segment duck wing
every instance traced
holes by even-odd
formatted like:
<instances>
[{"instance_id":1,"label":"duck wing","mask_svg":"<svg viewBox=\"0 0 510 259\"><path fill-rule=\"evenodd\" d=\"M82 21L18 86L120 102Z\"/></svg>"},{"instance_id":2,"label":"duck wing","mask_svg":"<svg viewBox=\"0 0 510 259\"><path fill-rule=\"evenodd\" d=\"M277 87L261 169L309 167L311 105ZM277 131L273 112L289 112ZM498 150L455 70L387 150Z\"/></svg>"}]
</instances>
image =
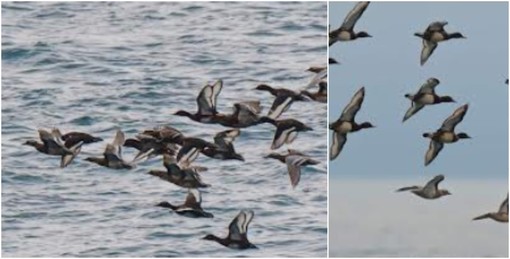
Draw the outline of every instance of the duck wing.
<instances>
[{"instance_id":1,"label":"duck wing","mask_svg":"<svg viewBox=\"0 0 510 259\"><path fill-rule=\"evenodd\" d=\"M335 131L333 133L332 144L330 148L330 160L334 160L339 155L343 148L347 140L347 136L346 134L342 134Z\"/></svg>"},{"instance_id":2,"label":"duck wing","mask_svg":"<svg viewBox=\"0 0 510 259\"><path fill-rule=\"evenodd\" d=\"M247 236L248 226L252 220L254 216L254 212L251 210L241 210L237 216L232 221L229 226L229 233L228 238L235 241L242 241L247 240Z\"/></svg>"},{"instance_id":3,"label":"duck wing","mask_svg":"<svg viewBox=\"0 0 510 259\"><path fill-rule=\"evenodd\" d=\"M222 80L217 80L214 85L207 85L203 87L199 94L197 98L198 114L205 115L212 115L217 113L216 109L216 105L217 97L221 91L223 84Z\"/></svg>"},{"instance_id":4,"label":"duck wing","mask_svg":"<svg viewBox=\"0 0 510 259\"><path fill-rule=\"evenodd\" d=\"M124 145L125 141L125 134L121 131L123 130L118 129L114 138L113 142L109 145L108 144L107 146L107 150L110 145L110 152L113 152L118 158L122 159L122 152L121 147ZM112 148L113 146L114 150Z\"/></svg>"},{"instance_id":5,"label":"duck wing","mask_svg":"<svg viewBox=\"0 0 510 259\"><path fill-rule=\"evenodd\" d=\"M423 39L422 41L422 45L423 45L420 57L420 65L422 65L423 66L428 59L432 54L436 48L438 44L435 42L430 41Z\"/></svg>"},{"instance_id":6,"label":"duck wing","mask_svg":"<svg viewBox=\"0 0 510 259\"><path fill-rule=\"evenodd\" d=\"M53 134L45 130L41 129L38 130L38 131L40 139L44 144L46 146L50 149L58 149L62 148L62 145L59 145Z\"/></svg>"},{"instance_id":7,"label":"duck wing","mask_svg":"<svg viewBox=\"0 0 510 259\"><path fill-rule=\"evenodd\" d=\"M238 129L231 129L233 130L228 130L220 132L215 135L214 140L215 144L219 146L221 149L230 150L233 148L232 144L235 140L240 134L240 130Z\"/></svg>"},{"instance_id":8,"label":"duck wing","mask_svg":"<svg viewBox=\"0 0 510 259\"><path fill-rule=\"evenodd\" d=\"M245 124L250 124L258 120L258 114L260 114L261 110L262 110L259 101L248 101L244 102L234 103L234 116L236 117L240 124L247 125Z\"/></svg>"},{"instance_id":9,"label":"duck wing","mask_svg":"<svg viewBox=\"0 0 510 259\"><path fill-rule=\"evenodd\" d=\"M322 70L317 73L316 74L309 83L305 86L303 90L308 90L306 89L312 88L318 85L321 81L327 77L327 68Z\"/></svg>"},{"instance_id":10,"label":"duck wing","mask_svg":"<svg viewBox=\"0 0 510 259\"><path fill-rule=\"evenodd\" d=\"M201 192L197 189L188 189L188 194L184 203L184 206L190 208L200 208L201 202L202 201L201 196Z\"/></svg>"},{"instance_id":11,"label":"duck wing","mask_svg":"<svg viewBox=\"0 0 510 259\"><path fill-rule=\"evenodd\" d=\"M351 99L350 103L345 107L340 118L341 121L353 121L363 102L365 94L365 88L361 87L355 94Z\"/></svg>"},{"instance_id":12,"label":"duck wing","mask_svg":"<svg viewBox=\"0 0 510 259\"><path fill-rule=\"evenodd\" d=\"M61 156L61 160L60 167L63 168L70 164L79 153L80 153L81 149L82 146L84 142L82 141L79 142L68 149L73 153L64 155Z\"/></svg>"},{"instance_id":13,"label":"duck wing","mask_svg":"<svg viewBox=\"0 0 510 259\"><path fill-rule=\"evenodd\" d=\"M418 190L422 188L421 186L410 186L408 187L404 187L396 190L396 192L408 191L413 190Z\"/></svg>"},{"instance_id":14,"label":"duck wing","mask_svg":"<svg viewBox=\"0 0 510 259\"><path fill-rule=\"evenodd\" d=\"M508 214L509 207L508 200L508 194L507 197L502 203L499 208L498 213L504 213Z\"/></svg>"},{"instance_id":15,"label":"duck wing","mask_svg":"<svg viewBox=\"0 0 510 259\"><path fill-rule=\"evenodd\" d=\"M160 140L165 142L169 142L178 144L182 144L182 143L184 139L184 135L178 130L172 127L168 126L164 126L159 129L155 130L158 132L157 134Z\"/></svg>"},{"instance_id":16,"label":"duck wing","mask_svg":"<svg viewBox=\"0 0 510 259\"><path fill-rule=\"evenodd\" d=\"M461 122L463 119L468 109L468 104L466 104L456 109L453 114L448 117L443 123L440 129L440 130L453 132L457 124Z\"/></svg>"},{"instance_id":17,"label":"duck wing","mask_svg":"<svg viewBox=\"0 0 510 259\"><path fill-rule=\"evenodd\" d=\"M429 196L433 196L433 194L437 193L439 183L445 179L446 178L442 175L438 175L433 178L433 179L426 183L425 187L423 189L424 193L427 193L431 195Z\"/></svg>"},{"instance_id":18,"label":"duck wing","mask_svg":"<svg viewBox=\"0 0 510 259\"><path fill-rule=\"evenodd\" d=\"M268 117L273 119L277 119L281 114L289 109L294 99L292 96L288 95L277 95L277 96L273 102L269 112L268 113Z\"/></svg>"},{"instance_id":19,"label":"duck wing","mask_svg":"<svg viewBox=\"0 0 510 259\"><path fill-rule=\"evenodd\" d=\"M437 32L444 31L444 26L448 24L448 22L444 21L436 21L429 24L429 25L426 30L426 31L433 32Z\"/></svg>"},{"instance_id":20,"label":"duck wing","mask_svg":"<svg viewBox=\"0 0 510 259\"><path fill-rule=\"evenodd\" d=\"M442 149L444 145L443 143L434 141L435 140L431 140L429 146L429 148L426 153L425 158L425 166L426 166L432 162Z\"/></svg>"},{"instance_id":21,"label":"duck wing","mask_svg":"<svg viewBox=\"0 0 510 259\"><path fill-rule=\"evenodd\" d=\"M309 162L310 158L306 157L307 156L295 155L289 155L285 160L287 167L292 187L295 188L298 184L300 180L301 168L301 166Z\"/></svg>"},{"instance_id":22,"label":"duck wing","mask_svg":"<svg viewBox=\"0 0 510 259\"><path fill-rule=\"evenodd\" d=\"M415 114L419 111L425 106L421 104L419 104L412 102L412 104L410 108L407 111L403 119L403 123L404 122Z\"/></svg>"},{"instance_id":23,"label":"duck wing","mask_svg":"<svg viewBox=\"0 0 510 259\"><path fill-rule=\"evenodd\" d=\"M432 77L432 78L427 79L427 81L421 86L419 90L415 95L422 94L435 94L435 87L441 82L437 79Z\"/></svg>"},{"instance_id":24,"label":"duck wing","mask_svg":"<svg viewBox=\"0 0 510 259\"><path fill-rule=\"evenodd\" d=\"M352 30L358 20L362 15L368 6L370 2L360 2L355 5L355 6L347 15L344 20L340 28L346 30Z\"/></svg>"}]
</instances>

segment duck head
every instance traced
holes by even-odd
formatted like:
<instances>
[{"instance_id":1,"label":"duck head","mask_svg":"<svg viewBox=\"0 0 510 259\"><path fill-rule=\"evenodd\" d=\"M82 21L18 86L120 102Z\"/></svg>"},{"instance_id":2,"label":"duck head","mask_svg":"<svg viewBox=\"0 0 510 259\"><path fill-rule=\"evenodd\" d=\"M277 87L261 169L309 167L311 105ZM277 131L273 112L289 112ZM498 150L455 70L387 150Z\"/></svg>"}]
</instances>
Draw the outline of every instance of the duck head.
<instances>
[{"instance_id":1,"label":"duck head","mask_svg":"<svg viewBox=\"0 0 510 259\"><path fill-rule=\"evenodd\" d=\"M161 202L156 205L156 206L161 207L173 209L176 209L176 206L173 205L166 201L162 202Z\"/></svg>"},{"instance_id":2,"label":"duck head","mask_svg":"<svg viewBox=\"0 0 510 259\"><path fill-rule=\"evenodd\" d=\"M174 115L181 116L191 117L193 116L192 114L188 112L183 110L180 110L176 112L175 111Z\"/></svg>"},{"instance_id":3,"label":"duck head","mask_svg":"<svg viewBox=\"0 0 510 259\"><path fill-rule=\"evenodd\" d=\"M440 97L440 102L452 102L454 103L455 101L452 97L448 96L444 96Z\"/></svg>"},{"instance_id":4,"label":"duck head","mask_svg":"<svg viewBox=\"0 0 510 259\"><path fill-rule=\"evenodd\" d=\"M454 32L456 33L452 33L448 35L449 40L450 39L455 38L467 38L460 33L458 32Z\"/></svg>"},{"instance_id":5,"label":"duck head","mask_svg":"<svg viewBox=\"0 0 510 259\"><path fill-rule=\"evenodd\" d=\"M266 84L262 84L258 85L255 89L256 90L269 91L270 93L273 89L272 87Z\"/></svg>"},{"instance_id":6,"label":"duck head","mask_svg":"<svg viewBox=\"0 0 510 259\"><path fill-rule=\"evenodd\" d=\"M362 31L357 33L356 34L356 38L360 38L371 37L373 37L366 32Z\"/></svg>"},{"instance_id":7,"label":"duck head","mask_svg":"<svg viewBox=\"0 0 510 259\"><path fill-rule=\"evenodd\" d=\"M451 195L451 193L447 190L442 189L444 190L439 190L440 195L443 196L447 195Z\"/></svg>"},{"instance_id":8,"label":"duck head","mask_svg":"<svg viewBox=\"0 0 510 259\"><path fill-rule=\"evenodd\" d=\"M36 147L41 143L36 142L38 141L33 140L29 140L25 142L24 141L23 145L27 145Z\"/></svg>"},{"instance_id":9,"label":"duck head","mask_svg":"<svg viewBox=\"0 0 510 259\"><path fill-rule=\"evenodd\" d=\"M211 234L207 234L207 235L202 238L202 239L207 240L211 240L216 241L220 239L220 238L216 236Z\"/></svg>"},{"instance_id":10,"label":"duck head","mask_svg":"<svg viewBox=\"0 0 510 259\"><path fill-rule=\"evenodd\" d=\"M460 139L467 139L471 138L468 134L464 133L461 133L457 134L457 137Z\"/></svg>"},{"instance_id":11,"label":"duck head","mask_svg":"<svg viewBox=\"0 0 510 259\"><path fill-rule=\"evenodd\" d=\"M361 126L359 127L363 129L364 128L372 128L376 127L369 122L364 122L358 126Z\"/></svg>"}]
</instances>

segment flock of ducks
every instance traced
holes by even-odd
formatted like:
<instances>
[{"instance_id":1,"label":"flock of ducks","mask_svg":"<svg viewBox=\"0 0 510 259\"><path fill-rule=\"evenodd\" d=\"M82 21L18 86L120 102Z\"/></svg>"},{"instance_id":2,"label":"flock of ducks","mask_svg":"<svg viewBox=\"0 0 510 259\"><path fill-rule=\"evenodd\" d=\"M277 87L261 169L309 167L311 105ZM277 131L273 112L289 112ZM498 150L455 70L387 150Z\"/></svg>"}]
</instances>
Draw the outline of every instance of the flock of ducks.
<instances>
[{"instance_id":1,"label":"flock of ducks","mask_svg":"<svg viewBox=\"0 0 510 259\"><path fill-rule=\"evenodd\" d=\"M330 149L330 160L336 159L340 154L347 140L347 134L374 127L370 122L356 123L355 117L363 102L366 88L362 87L354 95L342 112L342 116L328 126L333 132L332 143ZM464 118L468 110L468 104L464 104L456 109L451 115L444 120L440 128L433 132L423 133L422 137L430 139L429 147L425 154L425 166L432 163L446 144L456 143L460 140L470 138L469 134L462 132L456 133L455 128ZM443 103L455 103L454 99L449 96L440 96L436 94L435 87L441 82L436 78L431 77L423 84L415 94L406 94L405 97L411 101L411 106L406 112L402 121L406 121L425 107ZM465 38L460 32L451 33L445 32L444 27L449 23L442 21L437 21L430 24L424 32L413 34L422 39L422 49L420 57L420 65L424 65L437 47L438 43L452 39ZM354 32L354 26L371 2L358 2L355 6L347 15L341 26L337 29L329 32L329 46L341 41L351 41L360 38L373 37L364 31ZM410 191L423 199L436 199L446 195L450 195L450 191L438 189L438 184L446 178L442 175L437 175L424 186L416 186L400 188L397 192ZM508 222L508 193L507 197L501 205L499 211L486 214L473 219L476 220L490 218L499 222Z\"/></svg>"},{"instance_id":2,"label":"flock of ducks","mask_svg":"<svg viewBox=\"0 0 510 259\"><path fill-rule=\"evenodd\" d=\"M174 205L166 201L158 203L157 206L170 209L179 215L194 218L213 218L213 214L204 210L201 205L202 199L200 189L212 187L203 181L200 172L207 171L205 167L193 165L193 161L201 154L213 159L222 160L235 160L244 161L243 156L236 151L233 143L241 133L240 129L267 123L275 126L275 134L270 148L274 150L293 142L299 133L312 130L312 128L293 118L279 119L294 101L315 101L327 104L327 84L324 80L327 75L327 67L312 67L307 69L315 74L309 84L299 91L295 91L283 88L274 88L266 84L258 85L255 90L268 92L274 96L274 101L267 115L261 115L260 101L248 101L235 103L233 113L222 113L217 110L217 99L223 87L223 80L218 80L212 85L204 85L196 100L198 108L195 113L180 110L175 113L176 116L184 116L196 122L211 124L218 124L232 128L215 134L213 142L199 138L186 136L176 128L165 126L145 130L133 138L126 139L124 133L118 128L111 143L107 144L102 156L85 158L84 160L111 169L134 169L136 164L153 157L162 156L164 169L152 169L148 174L188 190L186 199L183 204ZM82 145L104 140L83 132L60 133L59 129L54 128L50 131L38 129L40 142L31 139L23 144L33 146L38 152L61 157L60 167L67 167L81 151ZM215 241L226 247L238 249L256 248L247 238L248 227L254 216L254 212L250 210L241 210L228 226L229 232L227 237L221 238L211 234L206 235L203 239ZM301 167L309 165L315 165L320 162L297 150L289 148L286 154L270 153L265 158L275 159L287 165L291 185L294 189L300 181ZM125 161L122 156L122 147L135 148L138 152L132 161ZM318 87L317 92L309 92L308 88Z\"/></svg>"}]
</instances>

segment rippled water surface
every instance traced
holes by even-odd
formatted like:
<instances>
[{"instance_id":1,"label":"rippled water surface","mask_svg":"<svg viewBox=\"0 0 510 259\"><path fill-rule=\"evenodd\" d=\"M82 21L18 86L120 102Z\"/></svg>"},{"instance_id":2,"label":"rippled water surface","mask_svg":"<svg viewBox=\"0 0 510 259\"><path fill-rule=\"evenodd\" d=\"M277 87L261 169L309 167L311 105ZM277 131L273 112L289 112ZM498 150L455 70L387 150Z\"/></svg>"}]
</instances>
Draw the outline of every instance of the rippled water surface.
<instances>
[{"instance_id":1,"label":"rippled water surface","mask_svg":"<svg viewBox=\"0 0 510 259\"><path fill-rule=\"evenodd\" d=\"M188 219L154 206L161 201L181 203L187 194L184 190L146 174L147 170L161 168L161 158L150 159L131 171L102 168L83 160L84 156L101 154L106 143L112 139L116 127L121 127L129 138L144 129L160 125L173 125L188 135L210 139L225 127L197 123L171 114L179 109L196 110L195 98L202 86L220 78L224 80L224 87L218 101L218 110L229 112L234 101L260 99L266 112L273 100L268 94L252 90L259 82L295 89L304 86L313 76L304 70L311 65L326 65L326 3L43 3L16 3L2 2L2 256L138 256L326 256L327 238L326 105L314 102L295 103L282 117L297 119L313 127L314 131L302 133L290 147L299 149L322 161L319 165L303 170L300 184L295 190L291 188L285 164L261 158L268 153L274 130L269 124L244 129L234 145L247 162L212 160L202 156L195 162L210 169L202 176L212 187L203 191L203 207L215 215L214 219ZM37 128L50 128L56 126L64 132L74 130L88 132L101 137L106 141L84 146L82 152L68 168L59 169L59 158L47 156L21 144L26 140L37 138ZM253 209L256 214L249 231L249 238L260 249L248 251L236 251L199 239L206 234L226 235L228 224L240 209ZM136 151L124 148L124 158L131 159Z\"/></svg>"}]
</instances>

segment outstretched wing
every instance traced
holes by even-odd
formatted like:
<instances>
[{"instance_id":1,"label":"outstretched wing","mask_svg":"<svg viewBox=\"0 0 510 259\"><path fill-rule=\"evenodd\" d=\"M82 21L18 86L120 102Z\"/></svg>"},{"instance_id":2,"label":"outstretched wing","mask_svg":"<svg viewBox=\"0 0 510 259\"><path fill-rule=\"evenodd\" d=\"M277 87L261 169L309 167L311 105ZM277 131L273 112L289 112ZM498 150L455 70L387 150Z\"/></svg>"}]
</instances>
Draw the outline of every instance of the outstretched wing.
<instances>
[{"instance_id":1,"label":"outstretched wing","mask_svg":"<svg viewBox=\"0 0 510 259\"><path fill-rule=\"evenodd\" d=\"M422 42L422 46L423 45L420 57L420 65L422 65L423 66L428 59L432 54L436 48L437 47L437 43L430 41L428 41L424 39Z\"/></svg>"},{"instance_id":2,"label":"outstretched wing","mask_svg":"<svg viewBox=\"0 0 510 259\"><path fill-rule=\"evenodd\" d=\"M232 144L232 143L240 134L240 130L238 129L231 129L233 130L228 130L217 133L214 138L214 142L221 148L227 150L231 150Z\"/></svg>"},{"instance_id":3,"label":"outstretched wing","mask_svg":"<svg viewBox=\"0 0 510 259\"><path fill-rule=\"evenodd\" d=\"M438 175L433 178L433 179L426 183L424 190L425 193L433 193L437 192L438 188L438 184L446 178L442 175Z\"/></svg>"},{"instance_id":4,"label":"outstretched wing","mask_svg":"<svg viewBox=\"0 0 510 259\"><path fill-rule=\"evenodd\" d=\"M455 126L462 121L468 109L468 104L466 104L456 109L453 114L448 117L443 123L440 129L444 131L454 131Z\"/></svg>"},{"instance_id":5,"label":"outstretched wing","mask_svg":"<svg viewBox=\"0 0 510 259\"><path fill-rule=\"evenodd\" d=\"M188 194L184 203L185 206L191 208L193 208L200 207L201 201L201 192L197 189L188 189Z\"/></svg>"},{"instance_id":6,"label":"outstretched wing","mask_svg":"<svg viewBox=\"0 0 510 259\"><path fill-rule=\"evenodd\" d=\"M365 94L365 88L361 87L355 94L352 98L350 102L344 109L340 118L340 120L345 121L353 121L363 102Z\"/></svg>"},{"instance_id":7,"label":"outstretched wing","mask_svg":"<svg viewBox=\"0 0 510 259\"><path fill-rule=\"evenodd\" d=\"M435 87L441 82L437 79L432 77L433 78L429 78L420 88L416 95L421 94L434 94L435 92Z\"/></svg>"},{"instance_id":8,"label":"outstretched wing","mask_svg":"<svg viewBox=\"0 0 510 259\"><path fill-rule=\"evenodd\" d=\"M437 32L442 31L444 30L444 26L448 24L448 22L444 21L435 21L437 22L433 22L427 27L427 31L433 32Z\"/></svg>"},{"instance_id":9,"label":"outstretched wing","mask_svg":"<svg viewBox=\"0 0 510 259\"><path fill-rule=\"evenodd\" d=\"M417 104L413 102L410 108L407 111L403 119L403 123L404 122L415 114L419 111L425 106L421 104Z\"/></svg>"},{"instance_id":10,"label":"outstretched wing","mask_svg":"<svg viewBox=\"0 0 510 259\"><path fill-rule=\"evenodd\" d=\"M278 95L273 102L269 112L268 113L268 117L273 119L277 119L281 114L289 109L293 101L293 97L289 95Z\"/></svg>"},{"instance_id":11,"label":"outstretched wing","mask_svg":"<svg viewBox=\"0 0 510 259\"><path fill-rule=\"evenodd\" d=\"M508 214L509 205L508 202L508 195L507 193L507 198L504 200L500 206L499 211L497 212L502 213L506 213Z\"/></svg>"},{"instance_id":12,"label":"outstretched wing","mask_svg":"<svg viewBox=\"0 0 510 259\"><path fill-rule=\"evenodd\" d=\"M442 149L444 145L443 143L434 141L435 140L431 140L429 146L429 148L426 153L425 158L425 166L426 166L432 162Z\"/></svg>"},{"instance_id":13,"label":"outstretched wing","mask_svg":"<svg viewBox=\"0 0 510 259\"><path fill-rule=\"evenodd\" d=\"M241 210L240 212L229 225L229 236L228 236L231 240L240 241L246 240L247 238L248 225L249 225L254 216L254 212L251 210Z\"/></svg>"},{"instance_id":14,"label":"outstretched wing","mask_svg":"<svg viewBox=\"0 0 510 259\"><path fill-rule=\"evenodd\" d=\"M299 155L288 155L285 161L287 166L288 172L291 182L292 187L295 188L298 184L300 180L301 170L301 166L308 161L308 159L310 158Z\"/></svg>"},{"instance_id":15,"label":"outstretched wing","mask_svg":"<svg viewBox=\"0 0 510 259\"><path fill-rule=\"evenodd\" d=\"M347 15L343 23L340 28L342 29L349 30L353 29L355 25L358 20L362 15L368 6L370 2L360 2L355 5L355 6Z\"/></svg>"},{"instance_id":16,"label":"outstretched wing","mask_svg":"<svg viewBox=\"0 0 510 259\"><path fill-rule=\"evenodd\" d=\"M198 113L202 115L212 115L217 113L216 109L216 105L217 97L221 91L223 84L222 80L217 80L214 85L208 85L204 86L197 97Z\"/></svg>"},{"instance_id":17,"label":"outstretched wing","mask_svg":"<svg viewBox=\"0 0 510 259\"><path fill-rule=\"evenodd\" d=\"M347 139L347 135L346 134L342 134L335 131L333 134L332 144L330 148L330 160L334 160L339 155L342 150L344 145L345 145Z\"/></svg>"}]
</instances>

